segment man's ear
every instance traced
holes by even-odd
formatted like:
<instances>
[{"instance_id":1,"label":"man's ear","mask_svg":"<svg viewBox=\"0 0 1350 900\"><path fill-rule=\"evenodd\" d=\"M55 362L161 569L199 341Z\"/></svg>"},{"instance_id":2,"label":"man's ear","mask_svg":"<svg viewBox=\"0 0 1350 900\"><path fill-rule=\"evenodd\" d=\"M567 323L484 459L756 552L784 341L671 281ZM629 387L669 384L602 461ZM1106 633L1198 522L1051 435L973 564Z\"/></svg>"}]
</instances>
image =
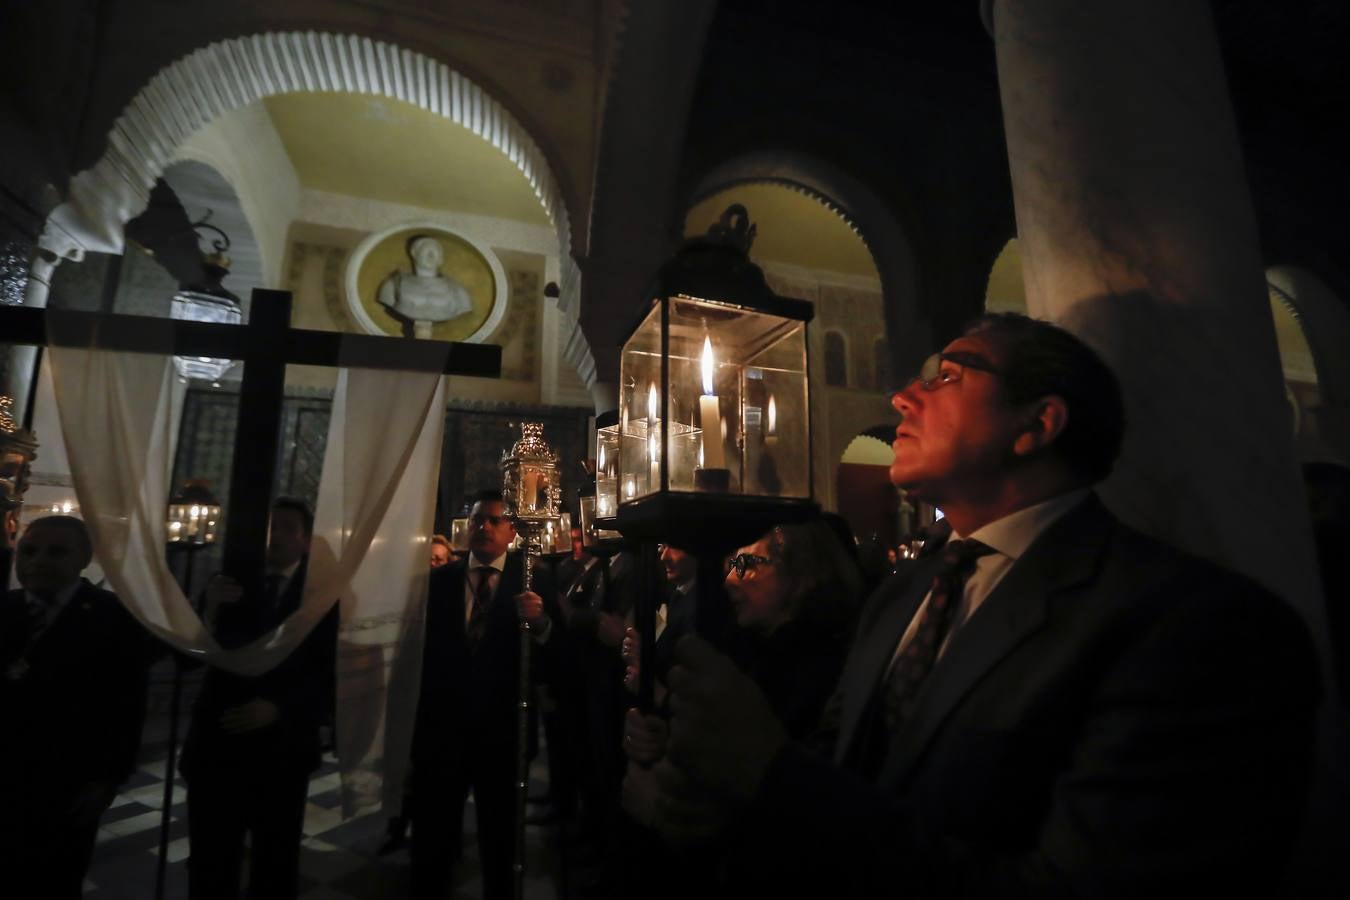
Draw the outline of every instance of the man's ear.
<instances>
[{"instance_id":1,"label":"man's ear","mask_svg":"<svg viewBox=\"0 0 1350 900\"><path fill-rule=\"evenodd\" d=\"M1068 405L1060 395L1049 395L1036 401L1030 407L1030 414L1022 431L1018 435L1013 446L1014 455L1028 456L1047 448L1057 439L1067 425L1069 416Z\"/></svg>"}]
</instances>

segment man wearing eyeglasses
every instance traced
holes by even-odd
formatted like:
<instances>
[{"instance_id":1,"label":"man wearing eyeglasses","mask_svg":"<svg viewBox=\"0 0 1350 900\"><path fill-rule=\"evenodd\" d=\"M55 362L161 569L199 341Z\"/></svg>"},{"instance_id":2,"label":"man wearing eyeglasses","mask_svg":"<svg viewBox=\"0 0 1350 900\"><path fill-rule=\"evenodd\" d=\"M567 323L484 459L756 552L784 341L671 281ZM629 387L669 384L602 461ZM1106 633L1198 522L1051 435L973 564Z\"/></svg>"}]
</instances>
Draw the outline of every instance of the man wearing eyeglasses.
<instances>
[{"instance_id":1,"label":"man wearing eyeglasses","mask_svg":"<svg viewBox=\"0 0 1350 900\"><path fill-rule=\"evenodd\" d=\"M925 897L1271 895L1301 816L1317 695L1314 651L1301 623L1286 605L1246 578L1179 552L1120 524L1090 490L1109 473L1124 435L1123 403L1114 375L1084 343L1051 324L1008 315L984 317L944 349L892 401L903 417L896 432L891 480L944 510L953 532L942 548L880 588L867 604L832 706L833 753L823 758L788 740L754 687L704 643L684 641L672 674L670 765L661 772L663 828L673 839L693 840L733 823L742 854L765 861L759 873L800 895Z\"/></svg>"},{"instance_id":2,"label":"man wearing eyeglasses","mask_svg":"<svg viewBox=\"0 0 1350 900\"><path fill-rule=\"evenodd\" d=\"M553 627L542 597L551 596L544 567L536 568L534 590L525 591L523 557L508 551L517 534L513 520L507 515L499 492L481 492L470 511L468 555L464 560L432 570L428 593L426 629L411 776L411 840L412 896L447 897L452 881L452 861L459 851L464 804L471 787L474 793L484 897L493 900L511 897L514 838L515 780L521 620L529 623L536 647L547 644Z\"/></svg>"}]
</instances>

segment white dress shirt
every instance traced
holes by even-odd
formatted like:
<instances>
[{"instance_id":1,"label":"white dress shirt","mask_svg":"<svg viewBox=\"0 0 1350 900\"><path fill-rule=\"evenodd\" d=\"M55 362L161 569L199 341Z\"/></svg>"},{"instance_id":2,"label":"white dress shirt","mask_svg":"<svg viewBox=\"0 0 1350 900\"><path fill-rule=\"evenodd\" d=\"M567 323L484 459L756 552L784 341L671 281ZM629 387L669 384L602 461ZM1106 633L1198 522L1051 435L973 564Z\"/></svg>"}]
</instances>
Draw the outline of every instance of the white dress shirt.
<instances>
[{"instance_id":1,"label":"white dress shirt","mask_svg":"<svg viewBox=\"0 0 1350 900\"><path fill-rule=\"evenodd\" d=\"M507 553L503 553L489 563L483 563L471 554L468 559L468 568L465 583L465 624L466 632L473 613L475 601L475 591L480 577L489 577L491 596L494 602L502 580ZM552 627L551 619L545 613L543 623L531 627L531 637L536 644L545 644L551 635ZM485 565L490 569L489 573L477 571Z\"/></svg>"},{"instance_id":2,"label":"white dress shirt","mask_svg":"<svg viewBox=\"0 0 1350 900\"><path fill-rule=\"evenodd\" d=\"M82 579L76 579L71 584L55 593L50 602L29 591L25 590L25 602L30 608L37 607L44 610L42 620L26 639L30 645L49 629L69 603L74 594L78 591L82 584Z\"/></svg>"},{"instance_id":3,"label":"white dress shirt","mask_svg":"<svg viewBox=\"0 0 1350 900\"><path fill-rule=\"evenodd\" d=\"M465 622L466 628L473 614L478 580L481 576L489 578L490 590L490 596L494 599L499 588L507 554L503 553L493 560L487 563L481 562L470 554L468 572L465 583ZM491 571L485 573L478 570L483 566L487 566Z\"/></svg>"},{"instance_id":4,"label":"white dress shirt","mask_svg":"<svg viewBox=\"0 0 1350 900\"><path fill-rule=\"evenodd\" d=\"M994 552L977 558L974 570L964 583L962 596L954 612L951 626L937 655L940 659L954 635L972 616L1029 546L1052 524L1086 499L1090 491L1085 488L1071 491L1040 503L1024 508L979 528L967 537L989 546ZM896 647L887 674L903 650L913 638L929 600L927 594ZM966 539L953 531L948 541Z\"/></svg>"}]
</instances>

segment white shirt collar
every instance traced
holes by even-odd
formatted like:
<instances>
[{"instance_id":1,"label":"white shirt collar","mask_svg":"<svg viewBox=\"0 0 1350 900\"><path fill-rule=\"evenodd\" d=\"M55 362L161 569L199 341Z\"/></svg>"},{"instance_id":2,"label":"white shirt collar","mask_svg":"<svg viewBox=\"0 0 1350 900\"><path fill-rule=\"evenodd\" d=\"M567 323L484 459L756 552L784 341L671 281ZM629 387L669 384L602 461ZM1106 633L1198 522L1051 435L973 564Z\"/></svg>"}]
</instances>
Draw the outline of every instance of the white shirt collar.
<instances>
[{"instance_id":1,"label":"white shirt collar","mask_svg":"<svg viewBox=\"0 0 1350 900\"><path fill-rule=\"evenodd\" d=\"M294 576L303 560L297 560L297 561L279 570L268 570L265 574L271 576L279 576L284 584L289 582Z\"/></svg>"},{"instance_id":2,"label":"white shirt collar","mask_svg":"<svg viewBox=\"0 0 1350 900\"><path fill-rule=\"evenodd\" d=\"M508 554L504 552L493 560L485 564L480 562L477 557L470 554L469 566L469 570L473 571L485 565L493 569L498 573L503 572L506 558Z\"/></svg>"},{"instance_id":3,"label":"white shirt collar","mask_svg":"<svg viewBox=\"0 0 1350 900\"><path fill-rule=\"evenodd\" d=\"M999 553L1014 560L1018 559L1036 539L1052 524L1083 501L1091 492L1089 488L1080 488L1062 494L1045 501L1026 507L976 529L969 537L990 547ZM961 540L962 536L953 531L949 540Z\"/></svg>"},{"instance_id":4,"label":"white shirt collar","mask_svg":"<svg viewBox=\"0 0 1350 900\"><path fill-rule=\"evenodd\" d=\"M75 593L79 590L83 583L83 578L77 578L74 582L56 593L50 601L45 600L32 592L25 590L25 599L27 603L41 605L48 608L49 621L53 620L68 604Z\"/></svg>"}]
</instances>

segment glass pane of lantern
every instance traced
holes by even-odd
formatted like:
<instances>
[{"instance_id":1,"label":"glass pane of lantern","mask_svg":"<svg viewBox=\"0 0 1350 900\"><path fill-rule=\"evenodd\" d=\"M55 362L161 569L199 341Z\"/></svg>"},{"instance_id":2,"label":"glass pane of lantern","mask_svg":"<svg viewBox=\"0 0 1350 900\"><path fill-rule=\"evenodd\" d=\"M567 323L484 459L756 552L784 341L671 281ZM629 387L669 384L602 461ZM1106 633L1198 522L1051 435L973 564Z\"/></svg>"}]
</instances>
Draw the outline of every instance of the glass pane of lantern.
<instances>
[{"instance_id":1,"label":"glass pane of lantern","mask_svg":"<svg viewBox=\"0 0 1350 900\"><path fill-rule=\"evenodd\" d=\"M621 503L649 494L658 489L658 478L652 477L657 467L653 458L656 449L650 439L649 427L659 416L659 385L661 374L661 304L656 304L624 346L621 357L620 432L621 437L618 494Z\"/></svg>"},{"instance_id":2,"label":"glass pane of lantern","mask_svg":"<svg viewBox=\"0 0 1350 900\"><path fill-rule=\"evenodd\" d=\"M620 430L617 424L597 429L597 437L595 517L604 519L616 517L618 502Z\"/></svg>"},{"instance_id":3,"label":"glass pane of lantern","mask_svg":"<svg viewBox=\"0 0 1350 900\"><path fill-rule=\"evenodd\" d=\"M664 443L649 435L648 423L660 417L660 304L656 305L624 347L622 360L621 429L622 435L620 503L643 496L659 488L658 465L663 452L670 454L669 487L671 491L708 491L772 497L807 498L810 492L805 322L721 303L680 296L669 298L669 417Z\"/></svg>"},{"instance_id":4,"label":"glass pane of lantern","mask_svg":"<svg viewBox=\"0 0 1350 900\"><path fill-rule=\"evenodd\" d=\"M469 548L469 519L465 517L452 519L449 539L452 548L459 552L467 552Z\"/></svg>"}]
</instances>

